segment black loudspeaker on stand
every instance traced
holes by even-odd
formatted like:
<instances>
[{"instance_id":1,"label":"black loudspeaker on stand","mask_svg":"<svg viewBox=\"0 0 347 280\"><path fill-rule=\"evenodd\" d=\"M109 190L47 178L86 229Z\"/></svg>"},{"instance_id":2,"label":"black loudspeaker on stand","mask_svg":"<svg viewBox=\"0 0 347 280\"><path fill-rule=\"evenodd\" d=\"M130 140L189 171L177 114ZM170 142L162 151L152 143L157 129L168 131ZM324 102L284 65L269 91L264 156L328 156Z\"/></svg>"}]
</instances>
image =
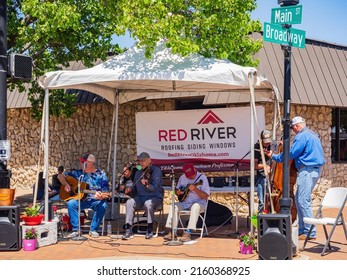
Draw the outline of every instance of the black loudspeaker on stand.
<instances>
[{"instance_id":1,"label":"black loudspeaker on stand","mask_svg":"<svg viewBox=\"0 0 347 280\"><path fill-rule=\"evenodd\" d=\"M264 260L290 260L293 258L292 245L291 214L258 214L258 251L259 259Z\"/></svg>"},{"instance_id":2,"label":"black loudspeaker on stand","mask_svg":"<svg viewBox=\"0 0 347 280\"><path fill-rule=\"evenodd\" d=\"M17 251L21 249L21 243L20 220L20 214L19 205L14 205L12 206L0 206L0 251Z\"/></svg>"}]
</instances>

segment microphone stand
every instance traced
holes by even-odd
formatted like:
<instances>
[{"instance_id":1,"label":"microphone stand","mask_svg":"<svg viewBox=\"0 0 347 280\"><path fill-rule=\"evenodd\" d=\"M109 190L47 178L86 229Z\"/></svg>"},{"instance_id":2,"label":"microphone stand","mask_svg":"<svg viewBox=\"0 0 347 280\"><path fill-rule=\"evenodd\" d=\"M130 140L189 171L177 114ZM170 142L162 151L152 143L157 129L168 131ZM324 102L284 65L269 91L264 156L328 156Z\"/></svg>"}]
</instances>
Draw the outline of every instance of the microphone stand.
<instances>
[{"instance_id":1,"label":"microphone stand","mask_svg":"<svg viewBox=\"0 0 347 280\"><path fill-rule=\"evenodd\" d=\"M236 217L235 234L239 235L239 223L238 214L239 208L238 204L239 192L239 164L250 152L249 150L243 157L234 164L231 168L231 170L235 168L233 167L236 167L236 183L235 187L236 199L236 206L235 204L236 212Z\"/></svg>"},{"instance_id":2,"label":"microphone stand","mask_svg":"<svg viewBox=\"0 0 347 280\"><path fill-rule=\"evenodd\" d=\"M81 231L81 224L80 219L81 207L80 203L81 199L80 194L80 190L81 180L83 179L84 175L84 171L83 169L83 173L78 179L78 236L77 236L71 239L75 241L83 241L87 239L86 237L82 236Z\"/></svg>"},{"instance_id":3,"label":"microphone stand","mask_svg":"<svg viewBox=\"0 0 347 280\"><path fill-rule=\"evenodd\" d=\"M173 246L183 245L183 242L179 241L175 235L174 228L176 216L175 209L175 178L174 169L172 165L171 177L172 181L172 189L171 193L172 197L171 214L172 212L171 223L171 241L165 242L164 241L164 245Z\"/></svg>"}]
</instances>

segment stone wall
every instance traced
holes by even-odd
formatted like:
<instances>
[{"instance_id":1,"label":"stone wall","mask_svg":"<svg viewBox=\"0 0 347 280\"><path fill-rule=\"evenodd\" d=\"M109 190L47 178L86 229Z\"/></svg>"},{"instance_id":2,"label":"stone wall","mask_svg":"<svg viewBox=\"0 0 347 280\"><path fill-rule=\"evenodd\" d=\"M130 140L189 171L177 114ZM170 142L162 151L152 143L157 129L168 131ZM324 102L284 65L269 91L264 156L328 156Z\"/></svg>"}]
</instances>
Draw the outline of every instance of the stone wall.
<instances>
[{"instance_id":1,"label":"stone wall","mask_svg":"<svg viewBox=\"0 0 347 280\"><path fill-rule=\"evenodd\" d=\"M113 119L113 107L109 102L79 106L76 114L70 119L51 117L49 126L50 132L49 156L50 174L55 174L57 165L63 165L66 169L79 168L78 160L81 154L88 151L92 152L96 157L100 168L105 169L112 183L113 150L114 146L112 135L114 126ZM35 181L37 170L43 170L43 145L41 145L41 123L33 120L30 116L29 109L8 109L7 137L11 142L11 158L8 166L12 173L11 182L11 187L26 189L31 189ZM308 127L319 133L322 139L326 162L323 171L322 177L313 193L314 205L319 203L327 188L347 185L347 164L332 164L330 159L331 149L331 109L327 107L318 107L296 106L292 105L291 116L300 115L306 118ZM135 112L158 111L168 111L174 109L174 100L150 100L148 101L135 101L120 105L119 110L117 152L117 168L119 173L124 162L135 160L136 156ZM235 205L235 195L212 195L214 200L231 206ZM272 131L273 115L273 104L265 104L266 118L266 128ZM240 212L248 212L247 205L242 202ZM170 204L171 198L167 197L166 202Z\"/></svg>"}]
</instances>

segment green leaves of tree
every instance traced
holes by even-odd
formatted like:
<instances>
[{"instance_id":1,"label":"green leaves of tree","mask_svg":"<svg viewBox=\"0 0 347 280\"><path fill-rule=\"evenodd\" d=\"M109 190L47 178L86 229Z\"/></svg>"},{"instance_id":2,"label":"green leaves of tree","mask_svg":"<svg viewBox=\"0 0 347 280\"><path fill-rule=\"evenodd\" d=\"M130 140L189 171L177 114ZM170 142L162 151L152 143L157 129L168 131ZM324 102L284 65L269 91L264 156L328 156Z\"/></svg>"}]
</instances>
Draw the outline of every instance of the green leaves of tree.
<instances>
[{"instance_id":1,"label":"green leaves of tree","mask_svg":"<svg viewBox=\"0 0 347 280\"><path fill-rule=\"evenodd\" d=\"M257 62L253 60L253 56L262 46L261 42L255 42L248 35L253 32L262 30L260 22L250 20L250 13L255 7L256 0L81 0L9 0L8 5L8 52L23 53L32 56L34 63L34 76L39 77L48 71L57 70L68 67L71 61L82 61L86 67L90 67L98 59L106 60L107 54L114 54L122 51L116 42L115 35L124 35L127 30L140 46L146 46L146 54L149 58L158 40L164 39L173 52L185 55L196 52L208 57L228 59L238 64L250 66L256 66ZM69 116L75 111L70 108L74 98L62 92L54 92L51 97L50 114ZM34 82L30 90L29 97L33 107L33 113L36 118L40 118L44 91Z\"/></svg>"}]
</instances>

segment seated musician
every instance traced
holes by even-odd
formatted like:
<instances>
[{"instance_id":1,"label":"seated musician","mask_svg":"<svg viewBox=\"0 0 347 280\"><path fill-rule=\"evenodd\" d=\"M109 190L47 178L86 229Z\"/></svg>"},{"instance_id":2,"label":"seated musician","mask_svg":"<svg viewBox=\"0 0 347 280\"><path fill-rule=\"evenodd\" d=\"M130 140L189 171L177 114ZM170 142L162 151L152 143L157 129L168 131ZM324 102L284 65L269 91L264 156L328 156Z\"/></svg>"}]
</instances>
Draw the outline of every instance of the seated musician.
<instances>
[{"instance_id":1,"label":"seated musician","mask_svg":"<svg viewBox=\"0 0 347 280\"><path fill-rule=\"evenodd\" d=\"M268 156L264 154L264 157L267 164L264 164L263 161L260 150L260 144L258 141L254 146L255 153L254 154L256 162L255 167L257 171L256 180L255 179L255 184L257 188L258 198L258 212L260 213L264 211L264 206L265 198L267 191L267 181L264 169L265 166L268 175L270 171L270 167L268 164L270 160ZM266 151L270 149L270 145L272 141L270 131L264 129L261 133L261 137L262 145L265 152L266 149Z\"/></svg>"},{"instance_id":2,"label":"seated musician","mask_svg":"<svg viewBox=\"0 0 347 280\"><path fill-rule=\"evenodd\" d=\"M123 193L130 197L135 197L136 193L136 188L133 188L135 174L137 170L136 166L135 166L130 162L126 164L125 164L123 168L123 171L119 179L119 183L117 184L116 191L120 193Z\"/></svg>"},{"instance_id":3,"label":"seated musician","mask_svg":"<svg viewBox=\"0 0 347 280\"><path fill-rule=\"evenodd\" d=\"M62 166L58 166L57 171L58 169L58 173L53 175L52 178L52 183L49 189L49 196L50 200L55 201L59 200L59 194L61 187L61 183L58 178L59 174L63 174L64 170L64 167Z\"/></svg>"},{"instance_id":4,"label":"seated musician","mask_svg":"<svg viewBox=\"0 0 347 280\"><path fill-rule=\"evenodd\" d=\"M58 175L63 172L64 169L63 166L59 166L58 169L58 174L55 174L52 177L52 184L48 183L48 197L50 201L54 201L59 200L59 196L60 188L61 184L57 178ZM39 176L37 185L38 187L36 199L40 200L44 198L45 190L45 180L43 177L43 173L42 171L38 174ZM35 193L36 184L34 184L33 189L33 193Z\"/></svg>"},{"instance_id":5,"label":"seated musician","mask_svg":"<svg viewBox=\"0 0 347 280\"><path fill-rule=\"evenodd\" d=\"M80 199L80 206L81 210L88 208L94 210L94 215L91 222L89 234L90 236L95 238L99 237L98 230L99 226L103 219L107 207L107 203L105 199L109 197L109 186L108 179L104 171L101 170L96 167L96 158L91 154L86 152L80 159L81 169L69 171L58 175L58 178L62 185L60 193L60 197L71 196L67 198L67 204L68 212L72 226L72 232L66 237L69 238L77 237L79 235L78 206L78 179L82 182L80 185L81 191L88 189L88 193L85 199Z\"/></svg>"},{"instance_id":6,"label":"seated musician","mask_svg":"<svg viewBox=\"0 0 347 280\"><path fill-rule=\"evenodd\" d=\"M175 193L179 198L180 202L175 203L175 223L174 225L171 224L172 220L172 207L170 207L170 211L167 219L166 226L167 230L171 230L168 234L164 236L164 240L169 240L176 239L176 236L173 237L171 227L173 226L176 235L176 231L178 224L178 212L182 210L189 210L191 211L188 225L182 236L179 241L183 242L187 242L191 240L191 234L194 229L195 231L201 209L205 209L210 192L210 188L207 177L203 174L196 170L193 164L190 163L183 166L183 175L179 179L176 188Z\"/></svg>"},{"instance_id":7,"label":"seated musician","mask_svg":"<svg viewBox=\"0 0 347 280\"><path fill-rule=\"evenodd\" d=\"M124 240L128 240L134 237L131 228L133 223L134 215L136 209L143 209L146 211L147 223L147 230L145 238L150 240L153 236L153 225L154 211L158 206L162 204L163 198L162 173L160 169L156 166L152 165L151 159L148 153L143 152L136 158L141 166L141 170L139 170L135 173L134 182L134 187L136 191L135 197L131 198L126 201L126 206L125 233L122 238Z\"/></svg>"}]
</instances>

